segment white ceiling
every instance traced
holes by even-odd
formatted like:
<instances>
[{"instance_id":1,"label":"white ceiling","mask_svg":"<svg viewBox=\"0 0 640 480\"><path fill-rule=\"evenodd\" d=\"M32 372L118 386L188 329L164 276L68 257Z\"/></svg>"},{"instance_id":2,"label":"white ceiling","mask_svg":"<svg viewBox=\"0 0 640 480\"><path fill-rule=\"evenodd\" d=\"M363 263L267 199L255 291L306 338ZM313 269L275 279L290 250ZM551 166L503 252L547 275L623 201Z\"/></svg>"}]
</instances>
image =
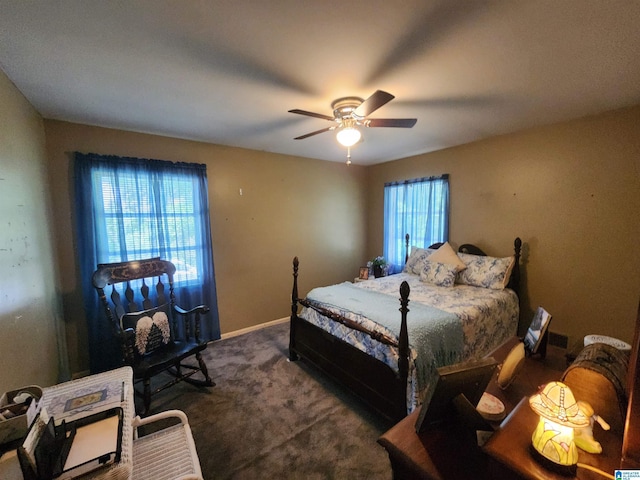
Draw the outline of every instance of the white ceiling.
<instances>
[{"instance_id":1,"label":"white ceiling","mask_svg":"<svg viewBox=\"0 0 640 480\"><path fill-rule=\"evenodd\" d=\"M538 125L547 124L640 103L640 0L250 0L137 0L127 1L105 0L0 0L0 66L43 117L339 162L345 161L346 153L330 132L295 141L294 137L332 125L325 120L287 113L295 108L331 115L331 102L338 97L355 95L365 98L380 88L397 97L374 113L371 118L418 118L414 129L380 128L364 130L364 141L352 149L353 164L369 165L453 146Z\"/></svg>"}]
</instances>

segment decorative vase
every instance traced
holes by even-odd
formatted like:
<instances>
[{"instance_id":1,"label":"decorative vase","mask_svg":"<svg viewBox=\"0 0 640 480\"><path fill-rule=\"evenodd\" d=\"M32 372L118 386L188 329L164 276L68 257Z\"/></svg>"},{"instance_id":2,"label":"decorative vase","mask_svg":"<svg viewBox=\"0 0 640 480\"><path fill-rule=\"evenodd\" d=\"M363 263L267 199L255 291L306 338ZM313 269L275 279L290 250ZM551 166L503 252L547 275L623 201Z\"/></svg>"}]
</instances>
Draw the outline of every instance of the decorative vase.
<instances>
[{"instance_id":1,"label":"decorative vase","mask_svg":"<svg viewBox=\"0 0 640 480\"><path fill-rule=\"evenodd\" d=\"M382 266L378 265L374 265L373 268L374 276L375 278L379 278L383 276L383 270Z\"/></svg>"}]
</instances>

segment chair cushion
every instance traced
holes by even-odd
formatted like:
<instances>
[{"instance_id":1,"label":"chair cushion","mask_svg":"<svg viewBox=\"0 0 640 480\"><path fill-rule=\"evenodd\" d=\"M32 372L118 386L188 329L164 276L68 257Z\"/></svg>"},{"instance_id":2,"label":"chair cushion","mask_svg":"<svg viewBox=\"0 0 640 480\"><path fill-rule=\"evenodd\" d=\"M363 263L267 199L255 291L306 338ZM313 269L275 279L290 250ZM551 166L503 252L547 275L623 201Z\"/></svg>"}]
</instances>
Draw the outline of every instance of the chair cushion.
<instances>
[{"instance_id":1,"label":"chair cushion","mask_svg":"<svg viewBox=\"0 0 640 480\"><path fill-rule=\"evenodd\" d=\"M169 321L170 315L170 304L165 304L148 310L124 314L121 318L121 325L123 329L132 328L135 333L135 349L139 355L146 355L168 344L172 341L171 328Z\"/></svg>"}]
</instances>

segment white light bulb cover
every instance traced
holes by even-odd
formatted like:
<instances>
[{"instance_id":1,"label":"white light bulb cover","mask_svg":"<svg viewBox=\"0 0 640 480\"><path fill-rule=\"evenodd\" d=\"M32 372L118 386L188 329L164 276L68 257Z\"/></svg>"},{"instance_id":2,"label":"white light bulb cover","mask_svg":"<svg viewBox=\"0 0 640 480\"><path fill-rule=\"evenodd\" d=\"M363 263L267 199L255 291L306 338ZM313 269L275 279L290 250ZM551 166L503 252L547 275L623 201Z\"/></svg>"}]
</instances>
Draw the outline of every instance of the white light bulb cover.
<instances>
[{"instance_id":1,"label":"white light bulb cover","mask_svg":"<svg viewBox=\"0 0 640 480\"><path fill-rule=\"evenodd\" d=\"M361 134L359 130L353 127L346 127L338 130L336 137L339 143L346 147L350 147L356 144L361 138Z\"/></svg>"}]
</instances>

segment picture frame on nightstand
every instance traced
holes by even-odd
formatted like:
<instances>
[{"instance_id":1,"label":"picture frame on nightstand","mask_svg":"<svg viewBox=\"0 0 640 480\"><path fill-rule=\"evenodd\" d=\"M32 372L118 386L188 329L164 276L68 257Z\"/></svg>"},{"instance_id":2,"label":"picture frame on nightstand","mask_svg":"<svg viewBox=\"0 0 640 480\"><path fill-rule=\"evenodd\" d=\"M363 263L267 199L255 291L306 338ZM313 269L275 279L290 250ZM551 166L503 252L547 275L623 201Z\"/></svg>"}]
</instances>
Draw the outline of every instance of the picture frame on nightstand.
<instances>
[{"instance_id":1,"label":"picture frame on nightstand","mask_svg":"<svg viewBox=\"0 0 640 480\"><path fill-rule=\"evenodd\" d=\"M359 279L362 280L368 280L369 276L369 268L367 267L360 267L359 272Z\"/></svg>"},{"instance_id":2,"label":"picture frame on nightstand","mask_svg":"<svg viewBox=\"0 0 640 480\"><path fill-rule=\"evenodd\" d=\"M525 348L530 355L536 354L539 350L544 351L543 343L550 322L552 317L551 314L541 307L538 307L524 338Z\"/></svg>"},{"instance_id":3,"label":"picture frame on nightstand","mask_svg":"<svg viewBox=\"0 0 640 480\"><path fill-rule=\"evenodd\" d=\"M423 397L420 413L415 423L415 429L418 434L422 433L441 423L449 421L458 416L469 425L473 425L474 430L492 430L490 426L476 409L479 402L497 367L497 361L492 357L486 357L479 360L460 363L449 366L437 368L437 377L426 390Z\"/></svg>"}]
</instances>

